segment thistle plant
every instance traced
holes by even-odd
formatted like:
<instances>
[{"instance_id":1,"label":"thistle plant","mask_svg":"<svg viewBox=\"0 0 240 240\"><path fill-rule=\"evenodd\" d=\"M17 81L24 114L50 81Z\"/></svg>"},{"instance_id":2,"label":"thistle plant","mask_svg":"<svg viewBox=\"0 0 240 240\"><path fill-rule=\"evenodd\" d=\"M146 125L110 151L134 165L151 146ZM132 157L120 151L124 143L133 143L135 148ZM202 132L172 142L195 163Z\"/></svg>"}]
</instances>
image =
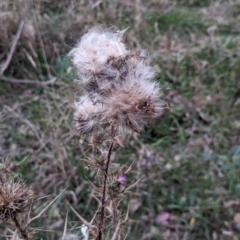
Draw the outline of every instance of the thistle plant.
<instances>
[{"instance_id":1,"label":"thistle plant","mask_svg":"<svg viewBox=\"0 0 240 240\"><path fill-rule=\"evenodd\" d=\"M31 187L27 187L23 180L19 178L17 181L13 180L13 178L9 178L6 173L7 173L8 169L5 164L0 164L0 219L0 223L6 222L11 220L14 224L18 232L18 236L26 240L30 240L30 235L27 224L23 224L23 215L27 213L30 209L31 204L33 199L34 193Z\"/></svg>"},{"instance_id":2,"label":"thistle plant","mask_svg":"<svg viewBox=\"0 0 240 240\"><path fill-rule=\"evenodd\" d=\"M105 209L108 209L112 218L113 234L114 236L123 221L119 219L117 207L119 198L131 188L131 186L126 186L127 181L126 176L128 170L124 171L123 167L113 168L112 152L119 145L123 147L124 138L128 133L135 132L139 133L148 122L151 119L159 117L163 110L163 105L161 99L161 91L158 83L153 80L155 73L154 68L150 66L150 59L144 51L138 52L129 50L122 41L123 37L125 31L114 31L110 29L105 30L99 27L96 27L89 30L81 39L77 45L69 54L73 65L76 71L78 89L77 98L74 104L74 124L76 132L79 136L89 137L94 148L93 154L88 159L88 167L97 171L99 177L101 181L101 187L96 189L100 203L99 212L100 217L95 226L95 239L99 240L103 239L104 229L104 224L106 217Z\"/></svg>"},{"instance_id":3,"label":"thistle plant","mask_svg":"<svg viewBox=\"0 0 240 240\"><path fill-rule=\"evenodd\" d=\"M12 170L19 166L8 160L2 162L0 157L0 224L7 222L13 222L16 231L12 233L14 234L11 239L27 240L34 239L33 233L37 231L30 227L30 224L35 220L41 217L46 210L60 197L66 189L62 190L53 200L44 207L42 207L40 212L35 216L32 217L32 208L34 197L34 192L32 188L27 186L23 180L19 177L16 179Z\"/></svg>"}]
</instances>

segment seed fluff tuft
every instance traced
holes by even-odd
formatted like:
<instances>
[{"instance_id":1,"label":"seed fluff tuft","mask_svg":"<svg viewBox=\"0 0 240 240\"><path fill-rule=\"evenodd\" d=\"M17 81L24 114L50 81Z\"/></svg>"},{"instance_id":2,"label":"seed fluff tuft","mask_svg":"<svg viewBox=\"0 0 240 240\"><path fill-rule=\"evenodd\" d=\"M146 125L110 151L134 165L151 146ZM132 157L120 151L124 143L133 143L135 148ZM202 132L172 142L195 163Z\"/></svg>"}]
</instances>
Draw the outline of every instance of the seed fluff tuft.
<instances>
[{"instance_id":1,"label":"seed fluff tuft","mask_svg":"<svg viewBox=\"0 0 240 240\"><path fill-rule=\"evenodd\" d=\"M163 103L161 99L161 93L159 84L153 80L155 73L154 68L150 66L150 61L144 52L140 53L128 50L126 46L122 41L124 31L113 32L112 30L104 30L100 28L92 28L83 36L78 44L69 54L73 65L76 69L77 77L77 83L81 88L81 95L75 103L74 106L75 111L74 115L75 129L81 135L85 135L98 133L107 129L115 129L122 134L130 130L140 132L150 119L159 117L163 111Z\"/></svg>"}]
</instances>

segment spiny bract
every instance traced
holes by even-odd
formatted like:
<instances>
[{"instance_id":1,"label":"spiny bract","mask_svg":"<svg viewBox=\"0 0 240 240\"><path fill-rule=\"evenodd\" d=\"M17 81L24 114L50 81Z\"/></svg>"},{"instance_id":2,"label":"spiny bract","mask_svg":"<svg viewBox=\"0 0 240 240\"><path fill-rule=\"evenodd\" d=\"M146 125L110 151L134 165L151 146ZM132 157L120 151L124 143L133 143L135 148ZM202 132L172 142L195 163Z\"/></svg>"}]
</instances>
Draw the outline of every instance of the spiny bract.
<instances>
[{"instance_id":1,"label":"spiny bract","mask_svg":"<svg viewBox=\"0 0 240 240\"><path fill-rule=\"evenodd\" d=\"M22 180L19 180L15 182L12 180L7 180L1 183L0 192L0 223L6 221L12 217L13 216L26 210L26 209L29 205L33 197L33 191L31 188L27 188L25 184Z\"/></svg>"}]
</instances>

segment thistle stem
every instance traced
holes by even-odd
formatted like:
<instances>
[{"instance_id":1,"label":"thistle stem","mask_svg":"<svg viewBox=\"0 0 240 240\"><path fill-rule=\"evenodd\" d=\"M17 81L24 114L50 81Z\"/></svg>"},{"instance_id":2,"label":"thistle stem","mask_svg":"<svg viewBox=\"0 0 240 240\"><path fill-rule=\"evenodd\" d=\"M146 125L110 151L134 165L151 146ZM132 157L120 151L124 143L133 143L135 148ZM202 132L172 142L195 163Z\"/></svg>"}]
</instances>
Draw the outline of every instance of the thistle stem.
<instances>
[{"instance_id":1,"label":"thistle stem","mask_svg":"<svg viewBox=\"0 0 240 240\"><path fill-rule=\"evenodd\" d=\"M12 217L11 217L16 227L19 231L21 235L21 237L22 237L26 240L30 240L30 238L28 236L27 230L21 227L21 226L16 216L17 215L12 215Z\"/></svg>"},{"instance_id":2,"label":"thistle stem","mask_svg":"<svg viewBox=\"0 0 240 240\"><path fill-rule=\"evenodd\" d=\"M108 151L106 167L105 166L104 176L103 189L102 193L101 210L100 221L100 225L97 240L102 240L102 231L104 223L105 211L105 206L106 190L107 181L108 175L108 171L110 163L110 160L114 143L113 139L112 141Z\"/></svg>"}]
</instances>

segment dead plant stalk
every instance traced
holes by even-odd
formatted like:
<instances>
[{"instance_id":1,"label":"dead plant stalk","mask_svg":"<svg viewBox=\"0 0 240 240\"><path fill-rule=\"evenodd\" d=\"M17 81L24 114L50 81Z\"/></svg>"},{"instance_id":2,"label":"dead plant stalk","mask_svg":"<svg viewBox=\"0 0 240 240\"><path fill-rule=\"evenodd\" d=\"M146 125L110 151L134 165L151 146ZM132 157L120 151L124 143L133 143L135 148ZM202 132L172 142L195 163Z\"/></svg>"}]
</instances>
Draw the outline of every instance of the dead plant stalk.
<instances>
[{"instance_id":1,"label":"dead plant stalk","mask_svg":"<svg viewBox=\"0 0 240 240\"><path fill-rule=\"evenodd\" d=\"M111 167L111 157L115 144L124 147L122 142L127 132L140 132L150 119L158 117L162 113L163 109L160 99L160 89L158 84L153 81L154 71L150 64L149 60L144 53L133 52L127 49L122 40L125 31L118 31L114 32L100 28L94 28L87 32L82 38L78 45L69 53L73 65L77 71L77 82L80 86L82 93L74 105L75 110L74 117L75 128L77 133L81 136L90 136L90 143L93 147L93 152L88 159L88 169L98 171L102 186L95 188L98 195L97 200L100 206L100 216L96 222L97 232L93 233L96 240L101 240L105 238L105 234L112 233L115 237L122 223L117 207L120 200L127 191L135 186L139 180L130 186L126 187L127 178L122 167ZM106 229L105 224L107 216L105 212L106 207L109 212L112 224L111 229Z\"/></svg>"},{"instance_id":2,"label":"dead plant stalk","mask_svg":"<svg viewBox=\"0 0 240 240\"><path fill-rule=\"evenodd\" d=\"M101 208L101 220L100 225L98 230L99 230L98 236L98 240L102 240L102 229L104 224L105 206L106 190L108 175L108 171L111 160L110 161L111 157L112 151L114 145L114 141L112 140L110 147L108 151L107 159L106 168L104 172L104 180L102 193Z\"/></svg>"}]
</instances>

